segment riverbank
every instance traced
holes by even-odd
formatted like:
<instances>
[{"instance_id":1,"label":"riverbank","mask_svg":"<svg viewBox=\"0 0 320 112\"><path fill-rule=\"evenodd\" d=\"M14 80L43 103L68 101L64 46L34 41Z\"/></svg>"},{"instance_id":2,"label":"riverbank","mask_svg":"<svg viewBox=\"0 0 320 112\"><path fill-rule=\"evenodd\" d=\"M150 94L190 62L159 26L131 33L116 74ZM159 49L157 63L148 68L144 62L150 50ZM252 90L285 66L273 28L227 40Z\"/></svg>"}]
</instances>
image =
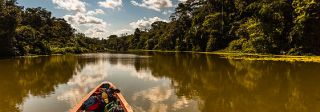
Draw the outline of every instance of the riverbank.
<instances>
[{"instance_id":1,"label":"riverbank","mask_svg":"<svg viewBox=\"0 0 320 112\"><path fill-rule=\"evenodd\" d=\"M211 52L204 52L186 51L171 51L153 50L129 50L129 52L162 52L181 53L185 53L204 54L209 54L222 56L222 58L233 59L240 60L238 59L245 60L250 60L269 61L277 61L294 62L313 62L320 63L320 56L303 56L285 55L281 55L263 54L246 53L236 52L219 51Z\"/></svg>"},{"instance_id":2,"label":"riverbank","mask_svg":"<svg viewBox=\"0 0 320 112\"><path fill-rule=\"evenodd\" d=\"M129 50L125 52L133 52L131 53L138 52L151 52L170 53L186 53L199 54L218 55L222 57L222 58L240 60L246 60L268 61L275 61L294 62L313 62L320 63L320 56L303 56L285 55L281 55L263 54L243 53L239 52L232 52L222 51L208 52L204 52L186 51L177 51L159 50ZM37 57L44 56L63 55L73 55L73 53L67 53L65 54L60 54L42 55L35 55L17 56L20 57ZM99 52L99 53L116 52L118 51L107 51L105 52ZM98 52L91 52L93 53L97 53ZM82 54L87 54L85 53L79 53Z\"/></svg>"},{"instance_id":3,"label":"riverbank","mask_svg":"<svg viewBox=\"0 0 320 112\"><path fill-rule=\"evenodd\" d=\"M215 52L211 53L205 53L208 54L215 54L223 56L224 58L231 59L251 60L269 61L277 61L294 62L315 62L320 63L320 56L300 56L284 55L280 55L262 54L258 54L240 53L228 53L218 52Z\"/></svg>"}]
</instances>

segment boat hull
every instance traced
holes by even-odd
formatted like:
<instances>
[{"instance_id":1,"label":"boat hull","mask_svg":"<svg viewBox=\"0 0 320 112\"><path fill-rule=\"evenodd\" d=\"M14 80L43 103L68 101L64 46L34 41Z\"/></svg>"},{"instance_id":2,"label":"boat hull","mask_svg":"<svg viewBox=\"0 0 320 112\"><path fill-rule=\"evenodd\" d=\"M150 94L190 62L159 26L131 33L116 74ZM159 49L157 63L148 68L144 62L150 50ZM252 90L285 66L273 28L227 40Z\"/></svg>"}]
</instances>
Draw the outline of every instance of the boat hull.
<instances>
[{"instance_id":1,"label":"boat hull","mask_svg":"<svg viewBox=\"0 0 320 112\"><path fill-rule=\"evenodd\" d=\"M91 91L90 93L83 97L81 101L71 109L70 108L69 112L81 112L84 110L81 110L81 107L84 102L89 99L89 97L93 95L103 84L109 84L110 86L111 87L116 88L112 83L108 82L103 82L100 84ZM117 99L119 99L121 106L124 108L125 112L133 112L132 108L131 107L127 102L121 93L114 93Z\"/></svg>"}]
</instances>

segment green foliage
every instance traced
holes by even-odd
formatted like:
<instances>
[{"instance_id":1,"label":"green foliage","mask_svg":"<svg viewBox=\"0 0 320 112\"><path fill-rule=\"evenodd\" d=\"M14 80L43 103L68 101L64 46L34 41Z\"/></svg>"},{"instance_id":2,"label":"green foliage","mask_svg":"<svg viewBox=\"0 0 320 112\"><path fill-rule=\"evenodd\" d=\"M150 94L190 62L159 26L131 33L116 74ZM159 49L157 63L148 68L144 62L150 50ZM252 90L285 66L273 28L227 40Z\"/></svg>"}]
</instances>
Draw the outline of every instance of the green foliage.
<instances>
[{"instance_id":1,"label":"green foliage","mask_svg":"<svg viewBox=\"0 0 320 112\"><path fill-rule=\"evenodd\" d=\"M320 48L319 50L320 44L320 37L319 39L320 31L319 33L320 27L320 5L319 1L313 0L293 0L293 9L294 7L293 16L293 23L294 25L291 32L290 31L289 41L293 48L295 49L299 48L303 50L302 51L311 53L320 54Z\"/></svg>"},{"instance_id":2,"label":"green foliage","mask_svg":"<svg viewBox=\"0 0 320 112\"><path fill-rule=\"evenodd\" d=\"M52 17L50 12L45 9L40 7L36 8L30 8L24 9L21 7L16 5L16 0L1 0L0 5L0 57L7 57L19 55L29 55L33 54L42 55L58 54L75 53L98 52L106 51L104 40L95 38L91 38L87 37L83 34L76 34L74 29L65 20L60 18Z\"/></svg>"},{"instance_id":3,"label":"green foliage","mask_svg":"<svg viewBox=\"0 0 320 112\"><path fill-rule=\"evenodd\" d=\"M140 29L136 28L134 33L133 36L130 41L130 45L129 48L133 49L137 49L138 48L138 44L140 40L141 33Z\"/></svg>"},{"instance_id":4,"label":"green foliage","mask_svg":"<svg viewBox=\"0 0 320 112\"><path fill-rule=\"evenodd\" d=\"M14 36L15 34L15 30L19 22L19 16L21 11L20 7L19 7L15 5L16 1L14 0L4 0L6 1L1 1L0 8L1 9L0 12L0 57L4 57L13 56L15 55L15 48L14 44L15 40Z\"/></svg>"},{"instance_id":5,"label":"green foliage","mask_svg":"<svg viewBox=\"0 0 320 112\"><path fill-rule=\"evenodd\" d=\"M237 0L233 1L221 0L217 0L213 1L209 0L197 0L199 1L189 0L184 3L180 3L170 18L171 22L165 24L159 25L159 22L156 22L154 27L142 34L136 31L136 33L131 36L131 40L127 42L131 45L130 49L159 49L163 50L196 51L213 51L222 49L235 50L243 52L258 53L264 53L281 54L285 53L302 55L307 53L320 54L320 40L319 36L320 24L320 3L315 0L295 0L291 1L283 0L270 1L260 0ZM140 46L144 44L144 48Z\"/></svg>"},{"instance_id":6,"label":"green foliage","mask_svg":"<svg viewBox=\"0 0 320 112\"><path fill-rule=\"evenodd\" d=\"M170 17L171 21L167 23L158 21L153 23L149 29L135 29L135 34L118 36L114 35L109 36L108 39L89 38L82 34L76 34L74 29L63 19L52 17L50 12L42 8L31 8L23 9L16 5L15 0L0 1L0 50L1 56L23 55L34 54L69 53L98 52L102 52L108 50L124 51L131 49L166 50L189 51L214 51L223 49L234 50L243 52L258 53L287 54L303 55L304 54L320 54L320 3L316 0L274 0L270 1L262 0L235 0L231 1L225 0L188 0L184 3L179 3L175 11Z\"/></svg>"},{"instance_id":7,"label":"green foliage","mask_svg":"<svg viewBox=\"0 0 320 112\"><path fill-rule=\"evenodd\" d=\"M148 35L147 41L143 40L144 36L140 35L134 34L134 41L128 41L133 45L137 42L137 38L141 39L142 43L145 43L143 48L148 49L152 49L194 51L213 51L227 48L229 50L234 50L253 53L264 53L281 54L285 53L302 55L307 53L320 54L320 37L318 39L320 27L320 3L315 0L295 0L291 1L283 0L272 1L248 0L237 0L233 1L219 0L214 1L202 0L197 1L189 0L184 3L180 3L171 17L171 22L165 24L165 27L155 27L144 33L144 35ZM131 47L131 49L142 47ZM158 34L154 32L162 32Z\"/></svg>"},{"instance_id":8,"label":"green foliage","mask_svg":"<svg viewBox=\"0 0 320 112\"><path fill-rule=\"evenodd\" d=\"M33 49L33 47L37 41L38 37L40 33L40 32L37 31L33 28L29 26L21 26L16 29L17 51L18 49L18 52L19 50L18 55L26 55L30 54L32 49Z\"/></svg>"},{"instance_id":9,"label":"green foliage","mask_svg":"<svg viewBox=\"0 0 320 112\"><path fill-rule=\"evenodd\" d=\"M121 51L127 51L129 46L127 42L126 41L127 37L123 37L119 38L117 35L110 35L108 38L108 40L106 40L105 45L105 47L112 50Z\"/></svg>"},{"instance_id":10,"label":"green foliage","mask_svg":"<svg viewBox=\"0 0 320 112\"><path fill-rule=\"evenodd\" d=\"M51 50L53 54L66 54L71 53L76 54L85 53L89 52L89 50L85 48L81 47L65 47L63 48L53 48L49 49Z\"/></svg>"},{"instance_id":11,"label":"green foliage","mask_svg":"<svg viewBox=\"0 0 320 112\"><path fill-rule=\"evenodd\" d=\"M233 41L229 43L228 50L233 51L241 51L245 48L243 46L245 45L243 44L247 42L247 39L243 38L239 38L241 39L233 40Z\"/></svg>"},{"instance_id":12,"label":"green foliage","mask_svg":"<svg viewBox=\"0 0 320 112\"><path fill-rule=\"evenodd\" d=\"M242 51L253 53L257 52L262 53L268 53L269 51L269 47L270 43L268 39L266 34L264 32L262 21L261 23L260 20L256 18L249 18L247 21L240 25L240 27L238 30L238 36L241 38L245 38L240 41L242 41L245 39L249 40L244 42L243 43Z\"/></svg>"}]
</instances>

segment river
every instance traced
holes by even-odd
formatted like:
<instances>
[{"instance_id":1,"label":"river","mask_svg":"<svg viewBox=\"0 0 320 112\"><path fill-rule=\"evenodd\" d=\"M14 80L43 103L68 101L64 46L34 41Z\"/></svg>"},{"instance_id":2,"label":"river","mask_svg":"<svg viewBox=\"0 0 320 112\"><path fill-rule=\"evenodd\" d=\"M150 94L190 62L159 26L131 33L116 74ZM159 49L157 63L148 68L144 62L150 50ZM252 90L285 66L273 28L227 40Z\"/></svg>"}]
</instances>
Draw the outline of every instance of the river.
<instances>
[{"instance_id":1,"label":"river","mask_svg":"<svg viewBox=\"0 0 320 112\"><path fill-rule=\"evenodd\" d=\"M259 61L254 61L227 59L218 55L182 53L135 52L137 53L103 53L76 55L54 56L28 57L0 60L0 112L64 112L70 109L98 84L104 81L111 81L119 88L124 96L135 112L320 112L320 63L304 62Z\"/></svg>"}]
</instances>

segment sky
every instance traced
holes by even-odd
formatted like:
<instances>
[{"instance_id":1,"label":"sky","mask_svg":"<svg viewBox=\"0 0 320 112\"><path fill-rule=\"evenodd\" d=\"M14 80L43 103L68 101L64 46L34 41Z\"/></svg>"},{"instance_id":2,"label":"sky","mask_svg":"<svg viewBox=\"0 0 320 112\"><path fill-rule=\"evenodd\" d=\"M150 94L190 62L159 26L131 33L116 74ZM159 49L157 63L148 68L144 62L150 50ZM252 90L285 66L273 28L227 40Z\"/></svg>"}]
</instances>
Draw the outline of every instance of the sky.
<instances>
[{"instance_id":1,"label":"sky","mask_svg":"<svg viewBox=\"0 0 320 112\"><path fill-rule=\"evenodd\" d=\"M41 7L51 11L53 16L63 18L74 28L79 32L83 33L90 37L106 38L110 35L114 35L129 34L133 33L135 28L146 29L150 28L151 24L156 21L161 21L168 22L170 14L173 12L178 3L187 1L185 0L17 0L18 4L26 8L33 7Z\"/></svg>"}]
</instances>

